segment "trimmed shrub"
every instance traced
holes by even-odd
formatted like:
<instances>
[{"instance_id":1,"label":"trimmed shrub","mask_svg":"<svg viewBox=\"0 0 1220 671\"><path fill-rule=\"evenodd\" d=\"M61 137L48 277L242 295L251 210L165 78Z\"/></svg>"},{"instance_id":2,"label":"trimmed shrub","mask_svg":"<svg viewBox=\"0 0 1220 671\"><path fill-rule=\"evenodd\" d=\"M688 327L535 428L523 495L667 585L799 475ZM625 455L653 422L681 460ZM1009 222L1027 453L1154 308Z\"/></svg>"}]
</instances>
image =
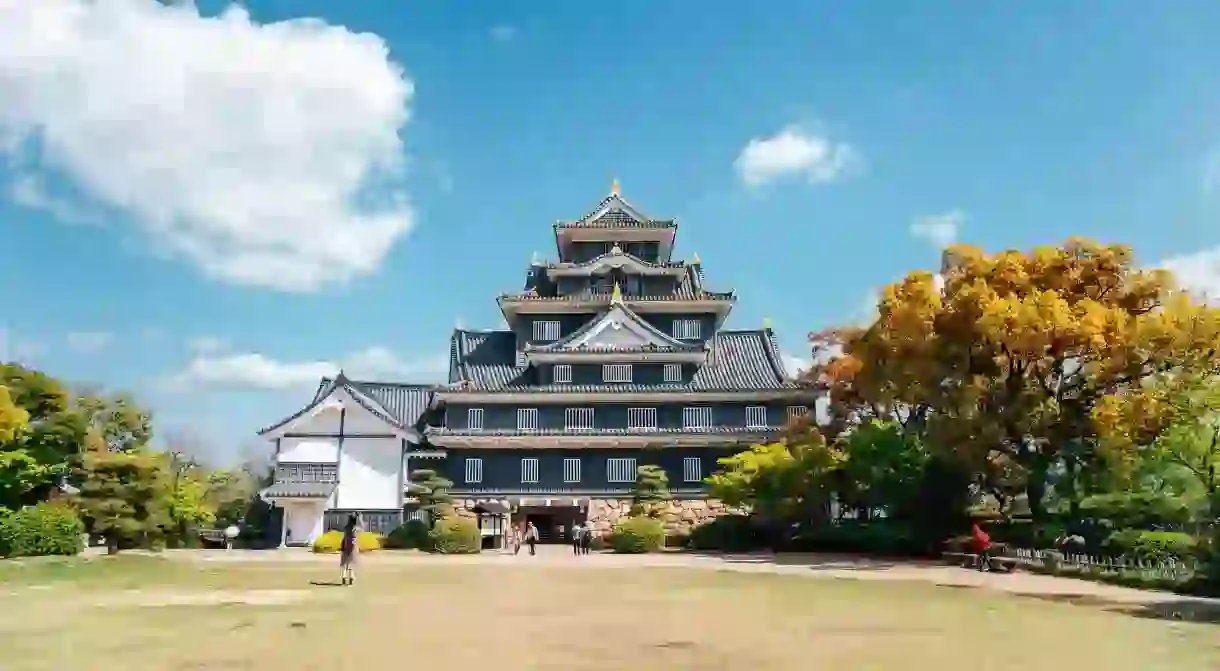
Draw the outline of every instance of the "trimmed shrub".
<instances>
[{"instance_id":1,"label":"trimmed shrub","mask_svg":"<svg viewBox=\"0 0 1220 671\"><path fill-rule=\"evenodd\" d=\"M1199 548L1198 541L1194 536L1185 533L1168 531L1147 531L1135 529L1125 529L1111 533L1104 543L1104 548L1108 554L1146 562L1163 562L1173 560L1180 561L1194 559Z\"/></svg>"},{"instance_id":2,"label":"trimmed shrub","mask_svg":"<svg viewBox=\"0 0 1220 671\"><path fill-rule=\"evenodd\" d=\"M708 521L692 529L690 535L690 547L697 550L733 552L744 552L754 550L764 546L765 535L752 518L745 515L725 515Z\"/></svg>"},{"instance_id":3,"label":"trimmed shrub","mask_svg":"<svg viewBox=\"0 0 1220 671\"><path fill-rule=\"evenodd\" d=\"M312 551L316 553L336 553L340 552L343 535L341 530L332 530L326 532L313 543ZM362 531L357 534L357 546L360 552L368 552L380 549L382 545L382 536L371 532Z\"/></svg>"},{"instance_id":4,"label":"trimmed shrub","mask_svg":"<svg viewBox=\"0 0 1220 671\"><path fill-rule=\"evenodd\" d=\"M11 557L61 555L74 555L83 551L85 527L77 513L72 507L61 503L44 502L33 506L29 506L0 518L0 556Z\"/></svg>"},{"instance_id":5,"label":"trimmed shrub","mask_svg":"<svg viewBox=\"0 0 1220 671\"><path fill-rule=\"evenodd\" d=\"M412 519L390 531L383 543L383 547L389 549L418 549L426 546L428 539L428 527L426 523L417 519Z\"/></svg>"},{"instance_id":6,"label":"trimmed shrub","mask_svg":"<svg viewBox=\"0 0 1220 671\"><path fill-rule=\"evenodd\" d=\"M917 540L912 530L902 525L886 522L866 524L854 524L846 523L809 530L794 537L788 549L792 550L889 556L915 556L925 554L926 550Z\"/></svg>"},{"instance_id":7,"label":"trimmed shrub","mask_svg":"<svg viewBox=\"0 0 1220 671\"><path fill-rule=\"evenodd\" d=\"M471 554L481 552L482 540L481 532L475 520L467 517L455 515L439 518L427 535L426 551L444 554Z\"/></svg>"},{"instance_id":8,"label":"trimmed shrub","mask_svg":"<svg viewBox=\"0 0 1220 671\"><path fill-rule=\"evenodd\" d=\"M640 516L621 519L615 525L609 539L610 546L615 553L632 554L639 554L663 550L665 543L665 532L663 523L659 520L648 517Z\"/></svg>"}]
</instances>

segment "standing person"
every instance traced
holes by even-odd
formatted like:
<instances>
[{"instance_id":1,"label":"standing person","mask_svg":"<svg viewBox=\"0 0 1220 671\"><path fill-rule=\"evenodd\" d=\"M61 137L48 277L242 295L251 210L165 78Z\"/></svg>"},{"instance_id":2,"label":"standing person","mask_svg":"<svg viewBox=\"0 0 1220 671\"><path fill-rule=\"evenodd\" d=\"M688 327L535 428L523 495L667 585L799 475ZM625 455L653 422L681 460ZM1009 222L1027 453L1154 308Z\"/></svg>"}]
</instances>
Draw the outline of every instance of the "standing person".
<instances>
[{"instance_id":1,"label":"standing person","mask_svg":"<svg viewBox=\"0 0 1220 671\"><path fill-rule=\"evenodd\" d=\"M978 570L981 572L990 570L990 563L993 547L989 536L976 521L973 523L971 533L971 542L974 550L978 557Z\"/></svg>"},{"instance_id":2,"label":"standing person","mask_svg":"<svg viewBox=\"0 0 1220 671\"><path fill-rule=\"evenodd\" d=\"M357 540L357 515L351 514L345 525L340 546L340 564L342 573L341 584L346 585L354 585L355 566L359 552Z\"/></svg>"},{"instance_id":3,"label":"standing person","mask_svg":"<svg viewBox=\"0 0 1220 671\"><path fill-rule=\"evenodd\" d=\"M529 547L530 556L536 555L536 546L539 538L538 534L538 530L532 521L527 523L525 535L525 540Z\"/></svg>"},{"instance_id":4,"label":"standing person","mask_svg":"<svg viewBox=\"0 0 1220 671\"><path fill-rule=\"evenodd\" d=\"M511 542L514 555L518 554L521 548L522 532L520 526L513 524L510 531L511 537Z\"/></svg>"},{"instance_id":5,"label":"standing person","mask_svg":"<svg viewBox=\"0 0 1220 671\"><path fill-rule=\"evenodd\" d=\"M592 536L592 528L591 523L586 522L582 530L580 541L581 554L589 554L591 546Z\"/></svg>"},{"instance_id":6,"label":"standing person","mask_svg":"<svg viewBox=\"0 0 1220 671\"><path fill-rule=\"evenodd\" d=\"M582 543L584 530L578 521L571 526L571 536L570 540L572 548L573 554L577 555L581 554Z\"/></svg>"}]
</instances>

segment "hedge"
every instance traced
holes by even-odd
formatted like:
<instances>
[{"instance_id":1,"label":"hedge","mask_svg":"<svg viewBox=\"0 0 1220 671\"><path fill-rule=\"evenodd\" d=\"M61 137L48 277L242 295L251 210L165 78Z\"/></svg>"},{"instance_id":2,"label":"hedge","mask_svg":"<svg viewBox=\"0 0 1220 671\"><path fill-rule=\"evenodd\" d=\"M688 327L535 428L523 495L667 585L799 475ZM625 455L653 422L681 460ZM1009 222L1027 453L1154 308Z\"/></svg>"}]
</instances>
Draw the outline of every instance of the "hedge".
<instances>
[{"instance_id":1,"label":"hedge","mask_svg":"<svg viewBox=\"0 0 1220 671\"><path fill-rule=\"evenodd\" d=\"M411 519L391 531L386 537L382 546L389 549L420 549L426 547L428 540L428 527L426 523L417 519Z\"/></svg>"},{"instance_id":2,"label":"hedge","mask_svg":"<svg viewBox=\"0 0 1220 671\"><path fill-rule=\"evenodd\" d=\"M885 556L919 556L928 552L917 539L915 533L907 526L891 522L875 522L871 523L844 523L817 528L801 533L794 537L785 549L797 551L866 554Z\"/></svg>"},{"instance_id":3,"label":"hedge","mask_svg":"<svg viewBox=\"0 0 1220 671\"><path fill-rule=\"evenodd\" d=\"M1180 532L1164 531L1149 531L1134 529L1126 529L1114 532L1107 537L1103 545L1108 554L1146 562L1180 561L1193 559L1197 555L1199 548L1198 540L1192 535Z\"/></svg>"},{"instance_id":4,"label":"hedge","mask_svg":"<svg viewBox=\"0 0 1220 671\"><path fill-rule=\"evenodd\" d=\"M708 521L692 529L689 538L689 545L692 549L731 552L742 552L754 550L765 546L765 533L753 519L746 515L725 515Z\"/></svg>"},{"instance_id":5,"label":"hedge","mask_svg":"<svg viewBox=\"0 0 1220 671\"><path fill-rule=\"evenodd\" d=\"M453 515L439 518L428 533L426 547L427 551L443 554L467 554L480 553L482 546L482 538L480 529L474 519L462 516Z\"/></svg>"},{"instance_id":6,"label":"hedge","mask_svg":"<svg viewBox=\"0 0 1220 671\"><path fill-rule=\"evenodd\" d=\"M665 531L663 523L659 520L644 516L622 518L616 523L610 536L609 543L611 548L615 553L632 554L639 554L660 551L665 547Z\"/></svg>"},{"instance_id":7,"label":"hedge","mask_svg":"<svg viewBox=\"0 0 1220 671\"><path fill-rule=\"evenodd\" d=\"M83 551L85 527L75 510L69 506L61 503L43 502L0 517L0 556L7 557L62 555L74 555Z\"/></svg>"},{"instance_id":8,"label":"hedge","mask_svg":"<svg viewBox=\"0 0 1220 671\"><path fill-rule=\"evenodd\" d=\"M312 551L316 553L336 553L340 552L343 535L341 530L330 530L313 542ZM361 531L357 536L357 546L360 552L368 552L380 549L382 545L382 536L366 531Z\"/></svg>"}]
</instances>

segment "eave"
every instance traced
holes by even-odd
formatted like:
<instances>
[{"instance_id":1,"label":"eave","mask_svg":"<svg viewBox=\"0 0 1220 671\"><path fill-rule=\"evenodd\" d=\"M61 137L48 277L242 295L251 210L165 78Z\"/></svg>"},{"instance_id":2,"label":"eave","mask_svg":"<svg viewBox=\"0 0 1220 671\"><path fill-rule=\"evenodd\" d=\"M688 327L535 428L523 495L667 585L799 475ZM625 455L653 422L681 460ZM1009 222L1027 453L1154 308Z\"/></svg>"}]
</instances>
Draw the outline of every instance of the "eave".
<instances>
[{"instance_id":1,"label":"eave","mask_svg":"<svg viewBox=\"0 0 1220 671\"><path fill-rule=\"evenodd\" d=\"M510 319L519 314L551 314L600 311L611 303L612 296L608 293L573 296L546 297L518 294L499 295L497 302L504 315ZM623 303L636 313L660 313L683 312L716 314L719 323L728 315L736 301L736 296L731 293L708 293L698 297L642 296L622 296Z\"/></svg>"},{"instance_id":2,"label":"eave","mask_svg":"<svg viewBox=\"0 0 1220 671\"><path fill-rule=\"evenodd\" d=\"M280 438L291 432L292 425L298 420L320 410L337 391L342 391L357 405L384 422L392 435L418 444L421 439L420 433L413 427L405 426L392 417L390 413L376 401L370 398L353 385L347 378L340 373L324 391L318 393L313 401L297 412L270 426L260 430L257 435L268 440Z\"/></svg>"},{"instance_id":3,"label":"eave","mask_svg":"<svg viewBox=\"0 0 1220 671\"><path fill-rule=\"evenodd\" d=\"M527 349L525 353L528 360L535 364L572 363L683 363L702 365L707 360L707 353L704 349L660 350L593 350L587 349L579 350L538 351Z\"/></svg>"},{"instance_id":4,"label":"eave","mask_svg":"<svg viewBox=\"0 0 1220 671\"><path fill-rule=\"evenodd\" d=\"M621 269L636 275L681 277L687 273L685 264L678 263L653 264L645 261L616 247L610 252L581 263L562 263L547 265L546 274L553 279L564 277L586 277L596 273L611 269Z\"/></svg>"},{"instance_id":5,"label":"eave","mask_svg":"<svg viewBox=\"0 0 1220 671\"><path fill-rule=\"evenodd\" d=\"M703 447L727 447L746 446L775 439L779 432L778 428L758 430L727 431L703 433L664 431L633 433L563 432L537 432L471 431L449 432L443 430L428 433L430 443L448 448L508 449L602 448L609 449L656 449L688 446Z\"/></svg>"},{"instance_id":6,"label":"eave","mask_svg":"<svg viewBox=\"0 0 1220 671\"><path fill-rule=\"evenodd\" d=\"M646 403L680 403L694 404L724 402L766 401L786 401L793 405L808 405L818 400L818 391L802 387L740 390L715 390L703 391L678 385L668 389L647 390L631 385L620 391L615 391L612 385L606 385L600 389L575 391L553 390L547 387L516 388L499 390L443 389L437 391L435 397L438 402L484 403L497 404L569 404L641 402Z\"/></svg>"}]
</instances>

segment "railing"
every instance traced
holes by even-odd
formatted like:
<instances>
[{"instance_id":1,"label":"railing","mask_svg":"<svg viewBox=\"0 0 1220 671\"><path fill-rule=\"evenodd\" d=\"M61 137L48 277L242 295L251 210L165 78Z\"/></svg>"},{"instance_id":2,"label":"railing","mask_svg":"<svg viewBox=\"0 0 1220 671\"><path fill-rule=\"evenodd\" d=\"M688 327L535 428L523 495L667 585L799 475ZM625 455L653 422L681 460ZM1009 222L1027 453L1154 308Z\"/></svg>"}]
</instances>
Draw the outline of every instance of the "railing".
<instances>
[{"instance_id":1,"label":"railing","mask_svg":"<svg viewBox=\"0 0 1220 671\"><path fill-rule=\"evenodd\" d=\"M1052 550L1035 550L1023 548L1009 548L1001 554L1012 557L1020 563L1032 566L1047 566L1053 564L1078 570L1083 573L1138 573L1150 578L1174 580L1186 580L1193 576L1198 568L1195 562L1172 559L1161 561L1140 560L1123 557L1102 557L1073 553L1064 553Z\"/></svg>"}]
</instances>

